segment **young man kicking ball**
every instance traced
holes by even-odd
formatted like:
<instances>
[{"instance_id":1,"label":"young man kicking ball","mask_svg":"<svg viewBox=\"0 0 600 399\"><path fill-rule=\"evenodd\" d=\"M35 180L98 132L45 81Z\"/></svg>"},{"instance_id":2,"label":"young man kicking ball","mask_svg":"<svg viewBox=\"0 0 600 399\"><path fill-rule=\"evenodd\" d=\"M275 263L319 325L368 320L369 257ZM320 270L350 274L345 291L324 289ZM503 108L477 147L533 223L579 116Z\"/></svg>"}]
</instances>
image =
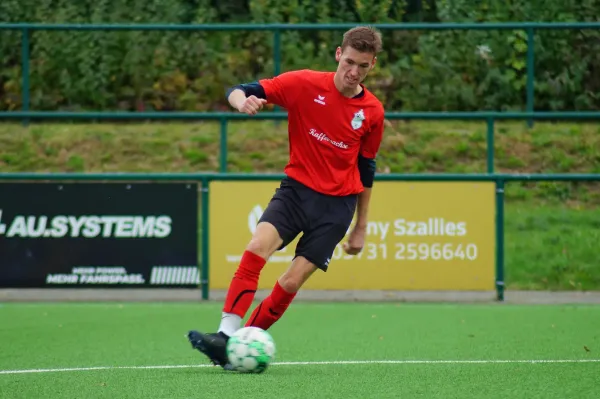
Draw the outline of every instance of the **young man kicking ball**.
<instances>
[{"instance_id":1,"label":"young man kicking ball","mask_svg":"<svg viewBox=\"0 0 600 399\"><path fill-rule=\"evenodd\" d=\"M273 78L236 86L228 91L227 98L232 107L249 115L255 115L267 103L276 104L288 110L290 159L284 170L286 175L267 206L245 251L230 284L224 304L221 323L216 333L203 333L193 330L187 334L192 347L203 353L216 365L228 368L226 349L227 339L239 328L253 301L261 271L271 255L277 250L285 247L302 232L292 263L275 283L272 292L253 310L245 326L255 326L267 330L283 315L302 286L318 268L326 272L336 246L345 237L356 211L356 223L343 247L346 253L356 255L363 249L365 239L369 204L376 166L375 159L382 140L384 121L384 109L380 101L361 84L376 62L376 57L383 47L380 33L372 28L362 26L351 29L344 34L341 46L336 49L335 57L338 64L336 72L322 72L307 70L287 72Z\"/></svg>"}]
</instances>

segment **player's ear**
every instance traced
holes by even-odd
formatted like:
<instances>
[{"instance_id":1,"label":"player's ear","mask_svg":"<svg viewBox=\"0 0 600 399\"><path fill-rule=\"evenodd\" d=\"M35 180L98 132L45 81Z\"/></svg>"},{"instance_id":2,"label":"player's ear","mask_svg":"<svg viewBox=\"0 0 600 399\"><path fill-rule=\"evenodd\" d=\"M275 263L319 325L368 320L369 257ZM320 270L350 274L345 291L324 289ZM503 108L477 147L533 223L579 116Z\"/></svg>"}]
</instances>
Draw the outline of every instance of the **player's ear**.
<instances>
[{"instance_id":1,"label":"player's ear","mask_svg":"<svg viewBox=\"0 0 600 399\"><path fill-rule=\"evenodd\" d=\"M377 61L377 57L375 56L373 59L372 63L371 64L371 68L369 69L373 69L375 66Z\"/></svg>"},{"instance_id":2,"label":"player's ear","mask_svg":"<svg viewBox=\"0 0 600 399\"><path fill-rule=\"evenodd\" d=\"M341 58L341 54L342 52L341 47L338 46L336 50L335 56L336 62L339 62Z\"/></svg>"}]
</instances>

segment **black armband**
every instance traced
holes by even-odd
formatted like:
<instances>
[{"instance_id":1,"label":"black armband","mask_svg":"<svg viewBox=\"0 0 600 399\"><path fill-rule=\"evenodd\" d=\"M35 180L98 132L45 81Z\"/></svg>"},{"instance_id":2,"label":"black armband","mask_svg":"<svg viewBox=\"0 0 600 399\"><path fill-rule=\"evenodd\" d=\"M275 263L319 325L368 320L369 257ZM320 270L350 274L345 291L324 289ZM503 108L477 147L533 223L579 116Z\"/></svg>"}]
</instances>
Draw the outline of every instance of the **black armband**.
<instances>
[{"instance_id":1,"label":"black armband","mask_svg":"<svg viewBox=\"0 0 600 399\"><path fill-rule=\"evenodd\" d=\"M358 166L360 174L361 181L364 187L369 188L373 186L374 177L376 169L376 163L375 159L366 158L359 154L358 161Z\"/></svg>"},{"instance_id":2,"label":"black armband","mask_svg":"<svg viewBox=\"0 0 600 399\"><path fill-rule=\"evenodd\" d=\"M235 89L239 89L243 91L247 97L254 95L258 98L266 99L266 94L263 87L257 82L250 83L246 83L237 85L230 88L226 91L226 98L229 98L229 96Z\"/></svg>"}]
</instances>

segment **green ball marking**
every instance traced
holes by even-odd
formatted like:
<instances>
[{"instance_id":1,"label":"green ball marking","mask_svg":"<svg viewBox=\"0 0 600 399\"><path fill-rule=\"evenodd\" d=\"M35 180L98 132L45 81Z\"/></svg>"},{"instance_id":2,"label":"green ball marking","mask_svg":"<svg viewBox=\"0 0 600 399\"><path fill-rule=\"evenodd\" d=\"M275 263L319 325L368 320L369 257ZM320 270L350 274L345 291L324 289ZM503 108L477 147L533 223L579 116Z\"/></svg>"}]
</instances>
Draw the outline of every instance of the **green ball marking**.
<instances>
[{"instance_id":1,"label":"green ball marking","mask_svg":"<svg viewBox=\"0 0 600 399\"><path fill-rule=\"evenodd\" d=\"M254 349L258 352L259 356L254 356L258 363L264 364L269 362L270 358L267 354L265 350L264 344L260 342L254 342L249 345L249 349Z\"/></svg>"},{"instance_id":2,"label":"green ball marking","mask_svg":"<svg viewBox=\"0 0 600 399\"><path fill-rule=\"evenodd\" d=\"M274 356L275 343L271 335L267 333L260 336L259 340L253 341L249 341L250 336L243 331L236 335L231 336L226 347L226 351L231 363L239 372L254 373L263 373L268 367ZM252 369L245 369L243 365L245 359L253 359L255 366L252 366ZM268 347L272 347L271 351L266 351ZM270 352L272 356L269 355Z\"/></svg>"}]
</instances>

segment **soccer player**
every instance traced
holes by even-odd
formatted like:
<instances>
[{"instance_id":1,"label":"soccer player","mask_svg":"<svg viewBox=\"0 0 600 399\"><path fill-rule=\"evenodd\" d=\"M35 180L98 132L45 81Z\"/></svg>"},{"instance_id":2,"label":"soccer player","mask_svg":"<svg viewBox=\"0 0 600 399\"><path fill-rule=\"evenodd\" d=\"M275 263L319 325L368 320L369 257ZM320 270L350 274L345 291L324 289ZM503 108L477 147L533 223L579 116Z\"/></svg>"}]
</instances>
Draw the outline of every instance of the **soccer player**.
<instances>
[{"instance_id":1,"label":"soccer player","mask_svg":"<svg viewBox=\"0 0 600 399\"><path fill-rule=\"evenodd\" d=\"M255 232L244 251L239 265L230 284L223 307L221 323L216 333L203 333L193 330L188 332L187 337L193 347L206 355L214 364L228 369L226 345L228 339L240 326L253 301L261 271L270 257L276 250L283 249L302 232L292 263L275 283L271 293L252 312L245 325L269 329L285 312L304 283L318 270L327 271L335 246L344 239L356 212L356 222L342 246L346 253L356 255L363 249L365 239L369 204L376 166L376 158L382 139L384 124L384 109L381 103L362 83L375 64L377 55L382 49L381 33L371 27L359 26L347 31L335 53L338 64L335 72L304 70L285 72L276 77L235 86L227 91L227 98L232 107L243 113L254 115L268 103L276 104L288 110L288 127L290 158L284 169L285 176L258 222Z\"/></svg>"}]
</instances>

